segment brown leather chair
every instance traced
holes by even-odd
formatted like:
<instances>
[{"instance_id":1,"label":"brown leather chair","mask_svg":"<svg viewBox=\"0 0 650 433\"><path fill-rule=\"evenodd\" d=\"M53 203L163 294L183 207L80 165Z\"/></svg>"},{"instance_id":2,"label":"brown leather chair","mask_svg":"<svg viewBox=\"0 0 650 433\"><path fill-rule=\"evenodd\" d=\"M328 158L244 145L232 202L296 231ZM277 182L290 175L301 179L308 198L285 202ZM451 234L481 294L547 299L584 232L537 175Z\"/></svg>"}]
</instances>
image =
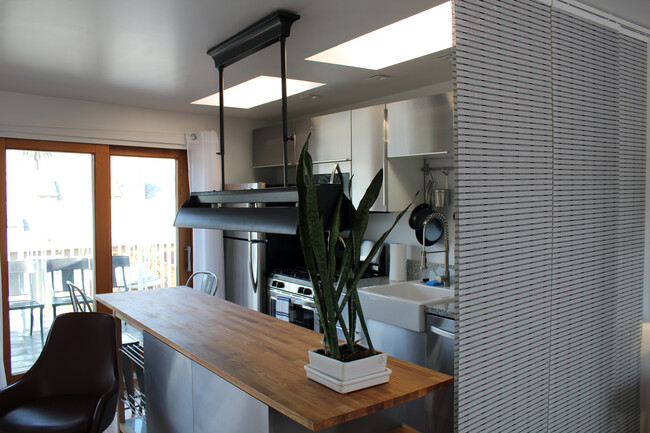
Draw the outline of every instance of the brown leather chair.
<instances>
[{"instance_id":1,"label":"brown leather chair","mask_svg":"<svg viewBox=\"0 0 650 433\"><path fill-rule=\"evenodd\" d=\"M0 391L0 432L7 433L16 432L65 432L69 433L84 432L102 432L110 425L116 413L119 381L117 368L115 319L109 314L92 312L88 313L69 313L56 316L42 352L32 368L19 380Z\"/></svg>"}]
</instances>

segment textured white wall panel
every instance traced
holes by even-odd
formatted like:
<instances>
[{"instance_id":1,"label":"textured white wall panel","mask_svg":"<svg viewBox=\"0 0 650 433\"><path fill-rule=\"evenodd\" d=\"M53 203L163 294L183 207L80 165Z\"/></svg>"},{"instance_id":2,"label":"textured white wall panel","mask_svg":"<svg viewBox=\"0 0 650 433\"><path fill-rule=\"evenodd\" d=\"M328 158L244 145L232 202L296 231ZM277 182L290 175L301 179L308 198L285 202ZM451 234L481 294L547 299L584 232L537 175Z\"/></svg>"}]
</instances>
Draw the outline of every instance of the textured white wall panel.
<instances>
[{"instance_id":1,"label":"textured white wall panel","mask_svg":"<svg viewBox=\"0 0 650 433\"><path fill-rule=\"evenodd\" d=\"M549 288L551 257L548 248L551 236L552 158L552 132L549 34L550 8L535 3L510 1L464 1L455 3L456 36L458 207L457 239L459 263L458 388L458 431L543 431L546 421L550 315Z\"/></svg>"},{"instance_id":2,"label":"textured white wall panel","mask_svg":"<svg viewBox=\"0 0 650 433\"><path fill-rule=\"evenodd\" d=\"M617 334L615 353L615 364L618 369L618 379L615 385L616 405L622 431L636 431L639 425L640 360L640 356L630 356L631 348L640 349L643 292L644 244L646 155L646 108L645 96L647 89L646 75L647 61L647 44L637 39L624 35L619 35L619 132L618 169L617 260L613 267L616 277L616 312Z\"/></svg>"},{"instance_id":3,"label":"textured white wall panel","mask_svg":"<svg viewBox=\"0 0 650 433\"><path fill-rule=\"evenodd\" d=\"M621 34L616 30L535 1L459 0L454 2L456 50L457 202L458 215L456 260L458 264L457 387L458 431L635 432L639 426L639 357L642 298L645 197L646 42Z\"/></svg>"},{"instance_id":4,"label":"textured white wall panel","mask_svg":"<svg viewBox=\"0 0 650 433\"><path fill-rule=\"evenodd\" d=\"M618 128L618 35L616 31L554 9L552 20L554 170L553 175L553 262L551 352L549 386L549 431L616 431L615 410L612 404L616 371L614 363L615 331L615 277L603 278L603 270L613 267L616 257L616 225L618 201L618 169L617 164Z\"/></svg>"}]
</instances>

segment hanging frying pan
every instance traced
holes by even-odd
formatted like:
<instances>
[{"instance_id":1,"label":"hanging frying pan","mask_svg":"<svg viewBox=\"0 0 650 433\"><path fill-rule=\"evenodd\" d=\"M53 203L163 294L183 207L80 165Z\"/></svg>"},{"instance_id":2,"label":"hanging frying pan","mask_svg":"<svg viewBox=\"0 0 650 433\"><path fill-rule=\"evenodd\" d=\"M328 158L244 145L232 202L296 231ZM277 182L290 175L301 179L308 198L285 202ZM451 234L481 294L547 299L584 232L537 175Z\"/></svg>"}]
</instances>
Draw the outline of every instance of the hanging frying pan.
<instances>
[{"instance_id":1,"label":"hanging frying pan","mask_svg":"<svg viewBox=\"0 0 650 433\"><path fill-rule=\"evenodd\" d=\"M428 215L434 211L431 205L427 203L422 203L414 208L410 215L409 220L409 225L413 230L421 229Z\"/></svg>"},{"instance_id":2,"label":"hanging frying pan","mask_svg":"<svg viewBox=\"0 0 650 433\"><path fill-rule=\"evenodd\" d=\"M414 229L416 238L421 245L423 242L423 228L424 222L428 216L436 212L431 205L427 203L423 203L414 208L409 218L409 226ZM427 224L426 233L426 247L435 244L442 236L443 232L442 223L437 219L433 219Z\"/></svg>"},{"instance_id":3,"label":"hanging frying pan","mask_svg":"<svg viewBox=\"0 0 650 433\"><path fill-rule=\"evenodd\" d=\"M437 219L433 219L427 224L426 231L426 246L430 246L434 244L442 237L443 233L442 223ZM421 228L415 230L415 234L416 238L421 245L423 242L423 229Z\"/></svg>"}]
</instances>

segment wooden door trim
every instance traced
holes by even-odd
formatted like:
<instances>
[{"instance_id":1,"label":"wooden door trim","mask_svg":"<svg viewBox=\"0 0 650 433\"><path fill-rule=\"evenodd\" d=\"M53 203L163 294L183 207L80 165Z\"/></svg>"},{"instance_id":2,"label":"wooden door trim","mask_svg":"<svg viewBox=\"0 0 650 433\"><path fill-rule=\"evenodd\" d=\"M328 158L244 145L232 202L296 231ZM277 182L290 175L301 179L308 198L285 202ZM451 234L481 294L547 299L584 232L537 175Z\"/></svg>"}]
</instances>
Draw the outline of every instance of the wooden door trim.
<instances>
[{"instance_id":1,"label":"wooden door trim","mask_svg":"<svg viewBox=\"0 0 650 433\"><path fill-rule=\"evenodd\" d=\"M8 384L10 381L10 339L9 316L9 305L8 296L9 292L8 283L8 262L7 229L6 194L6 140L0 137L0 165L3 169L4 176L0 176L0 198L4 211L0 213L0 255L2 295L2 310L3 362L5 374Z\"/></svg>"},{"instance_id":2,"label":"wooden door trim","mask_svg":"<svg viewBox=\"0 0 650 433\"><path fill-rule=\"evenodd\" d=\"M5 149L29 150L62 152L77 153L85 153L94 154L97 147L108 147L103 145L96 145L80 143L64 142L57 142L42 140L33 140L25 139L5 138Z\"/></svg>"},{"instance_id":3,"label":"wooden door trim","mask_svg":"<svg viewBox=\"0 0 650 433\"><path fill-rule=\"evenodd\" d=\"M193 231L189 228L179 228L177 232L177 273L178 285L184 285L191 274L191 271L188 271L188 256L184 249L187 247L193 248ZM178 199L177 208L180 208L181 204L188 200L190 196L189 179L189 170L187 156L187 152L184 151L177 159L177 195Z\"/></svg>"},{"instance_id":4,"label":"wooden door trim","mask_svg":"<svg viewBox=\"0 0 650 433\"><path fill-rule=\"evenodd\" d=\"M2 208L0 212L0 280L2 284L2 304L3 360L7 382L11 383L23 375L11 375L8 287L8 278L6 184L6 150L11 149L21 150L81 153L93 155L94 229L95 289L96 293L106 293L112 291L112 250L111 227L110 156L129 156L163 158L169 158L177 160L177 207L189 198L189 183L186 151L174 149L143 148L80 143L8 138L0 138L0 166L4 168L5 175L0 177L0 201ZM186 246L192 244L192 229L179 229L177 236L177 280L182 285L188 278L186 254L181 250Z\"/></svg>"},{"instance_id":5,"label":"wooden door trim","mask_svg":"<svg viewBox=\"0 0 650 433\"><path fill-rule=\"evenodd\" d=\"M187 158L187 154L186 150L154 148L142 148L126 146L109 146L109 156L145 157L156 158L167 158L176 160L177 192L177 200L176 207L178 208L190 197L189 184L189 172ZM178 228L176 240L176 263L177 285L185 284L191 273L187 271L188 263L187 255L185 252L185 247L192 247L192 229L186 228Z\"/></svg>"},{"instance_id":6,"label":"wooden door trim","mask_svg":"<svg viewBox=\"0 0 650 433\"><path fill-rule=\"evenodd\" d=\"M94 228L94 255L96 264L94 268L95 278L95 293L111 293L113 286L111 222L111 187L109 146L96 145L94 156ZM97 311L108 312L108 309L102 307Z\"/></svg>"}]
</instances>

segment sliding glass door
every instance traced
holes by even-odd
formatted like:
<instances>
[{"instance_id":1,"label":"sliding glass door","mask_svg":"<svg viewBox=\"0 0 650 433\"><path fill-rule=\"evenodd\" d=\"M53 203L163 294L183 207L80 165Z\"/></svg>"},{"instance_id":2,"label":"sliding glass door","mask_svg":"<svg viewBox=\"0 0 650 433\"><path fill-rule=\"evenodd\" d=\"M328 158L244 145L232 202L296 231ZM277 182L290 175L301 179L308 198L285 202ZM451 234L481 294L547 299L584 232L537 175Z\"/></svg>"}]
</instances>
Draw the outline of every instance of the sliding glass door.
<instances>
[{"instance_id":1,"label":"sliding glass door","mask_svg":"<svg viewBox=\"0 0 650 433\"><path fill-rule=\"evenodd\" d=\"M191 244L191 229L174 229L173 224L176 210L189 195L186 154L184 150L140 148L0 138L0 165L4 162L6 177L0 177L0 225L5 225L7 231L0 231L0 260L2 265L3 345L5 370L10 382L30 367L39 355L54 317L71 310L67 281L77 286L91 296L121 290L142 290L175 285L188 279L187 256L178 252Z\"/></svg>"},{"instance_id":2,"label":"sliding glass door","mask_svg":"<svg viewBox=\"0 0 650 433\"><path fill-rule=\"evenodd\" d=\"M158 287L168 287L177 285L176 264L176 231L173 224L177 208L176 171L176 160L167 158L111 156L111 223L114 282L113 290L141 290Z\"/></svg>"},{"instance_id":3,"label":"sliding glass door","mask_svg":"<svg viewBox=\"0 0 650 433\"><path fill-rule=\"evenodd\" d=\"M30 367L39 354L54 316L71 310L70 299L66 282L70 282L85 290L90 297L94 295L93 268L94 221L93 216L93 156L89 154L17 150L6 150L7 240L9 287L9 329L11 349L11 374L23 372Z\"/></svg>"}]
</instances>

